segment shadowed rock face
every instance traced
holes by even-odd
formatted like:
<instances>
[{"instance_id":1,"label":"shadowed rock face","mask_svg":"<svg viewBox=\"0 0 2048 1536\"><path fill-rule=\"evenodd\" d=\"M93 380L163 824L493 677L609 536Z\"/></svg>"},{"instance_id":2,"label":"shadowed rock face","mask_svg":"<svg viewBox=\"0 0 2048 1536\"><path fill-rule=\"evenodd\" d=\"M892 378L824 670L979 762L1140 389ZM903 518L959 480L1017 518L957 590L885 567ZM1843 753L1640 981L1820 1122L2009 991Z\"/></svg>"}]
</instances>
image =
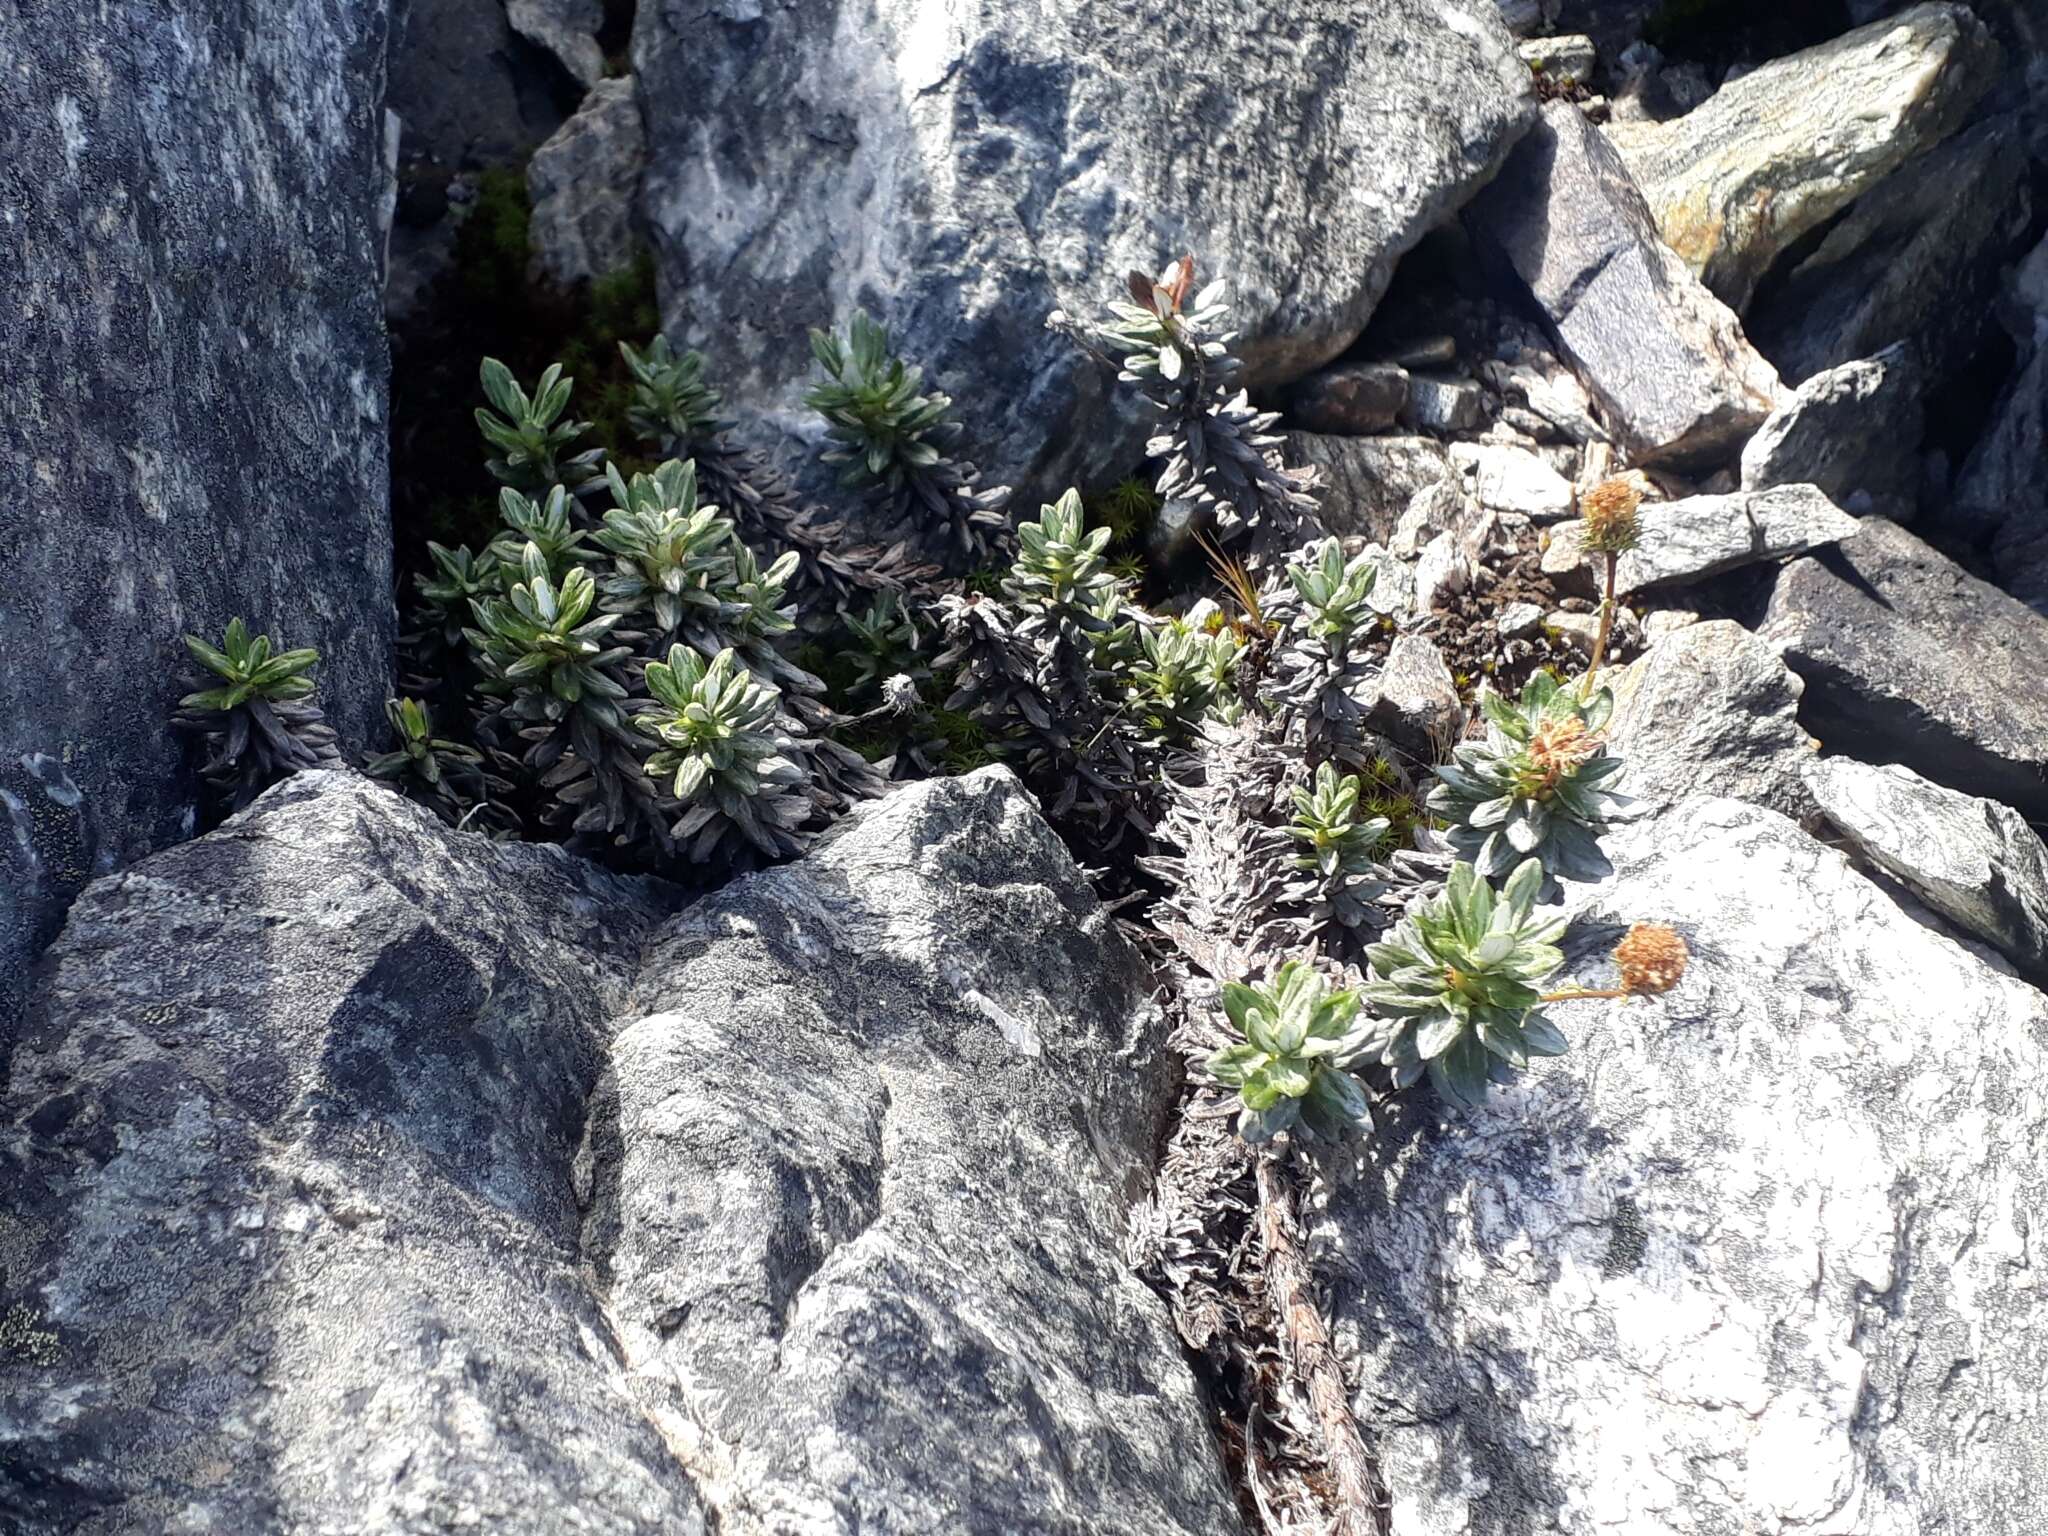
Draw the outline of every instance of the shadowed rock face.
<instances>
[{"instance_id":1,"label":"shadowed rock face","mask_svg":"<svg viewBox=\"0 0 2048 1536\"><path fill-rule=\"evenodd\" d=\"M1465 222L1478 241L1511 271L1547 319L1616 438L1637 462L1708 460L1735 447L1771 410L1781 390L1777 375L1746 341L1733 312L1702 285L1661 239L1654 217L1618 153L1576 107L1554 101L1495 181L1467 212Z\"/></svg>"},{"instance_id":2,"label":"shadowed rock face","mask_svg":"<svg viewBox=\"0 0 2048 1536\"><path fill-rule=\"evenodd\" d=\"M1758 281L1778 256L1903 164L1957 128L1995 80L2001 55L1987 28L1962 4L1924 4L1807 50L1771 61L1728 83L1695 110L1668 122L1618 123L1610 134L1655 211L1665 240L1722 299L1739 311L1745 309Z\"/></svg>"},{"instance_id":3,"label":"shadowed rock face","mask_svg":"<svg viewBox=\"0 0 2048 1536\"><path fill-rule=\"evenodd\" d=\"M1949 789L2002 801L2032 818L2048 817L2048 699L2040 680L2048 674L2048 619L1965 571L1913 535L1882 519L1868 519L1834 550L1793 561L1778 575L1761 632L1805 682L1800 719L1828 747L1874 763L1901 763Z\"/></svg>"},{"instance_id":4,"label":"shadowed rock face","mask_svg":"<svg viewBox=\"0 0 2048 1536\"><path fill-rule=\"evenodd\" d=\"M345 773L300 775L221 829L90 887L53 952L0 1108L0 1519L85 1532L497 1529L527 1532L1236 1530L1236 1518L1192 1383L1160 1304L1117 1257L1127 1206L1143 1190L1178 1070L1134 959L1013 777L991 770L907 788L861 813L804 863L741 879L675 918L666 888L604 874L555 850L456 835L389 793Z\"/></svg>"},{"instance_id":5,"label":"shadowed rock face","mask_svg":"<svg viewBox=\"0 0 2048 1536\"><path fill-rule=\"evenodd\" d=\"M1376 1427L1399 1532L1715 1533L1766 1530L2028 1534L2048 1524L2038 1417L2048 1405L2048 1305L2034 1281L2032 1225L2048 1175L2038 1128L2048 1108L2048 1000L1906 913L1843 858L1767 809L1694 799L1617 839L1614 878L1578 895L1571 980L1609 985L1608 946L1632 920L1666 919L1690 937L1694 960L1677 990L1655 1000L1576 1002L1554 1010L1572 1050L1527 1072L1473 1113L1421 1100L1401 1112L1381 1169L1338 1197L1331 1276L1337 1336L1363 1358L1357 1408Z\"/></svg>"},{"instance_id":6,"label":"shadowed rock face","mask_svg":"<svg viewBox=\"0 0 2048 1536\"><path fill-rule=\"evenodd\" d=\"M1533 113L1530 86L1491 0L1339 0L1134 6L1010 0L961 7L920 0L822 0L792 6L642 6L632 52L649 134L647 200L670 331L709 354L713 374L742 418L763 414L767 430L805 432L799 399L812 371L805 327L842 325L861 306L891 327L900 351L955 397L974 459L995 479L1018 485L1027 509L1066 486L1128 471L1149 428L1127 401L1109 406L1114 376L1043 325L1052 307L1091 317L1123 290L1124 272L1193 252L1203 275L1229 278L1252 383L1280 384L1330 359L1361 331L1399 256L1489 177Z\"/></svg>"},{"instance_id":7,"label":"shadowed rock face","mask_svg":"<svg viewBox=\"0 0 2048 1536\"><path fill-rule=\"evenodd\" d=\"M352 749L381 733L393 630L386 469L388 367L380 307L378 218L386 196L381 105L387 27L382 5L296 0L242 6L117 3L87 9L27 0L0 13L0 155L10 186L0 240L10 299L0 306L0 464L12 489L0 509L0 547L10 582L0 619L0 1060L20 1006L27 966L84 882L192 830L196 786L167 722L188 683L183 631L219 634L231 616L322 652L321 699Z\"/></svg>"}]
</instances>

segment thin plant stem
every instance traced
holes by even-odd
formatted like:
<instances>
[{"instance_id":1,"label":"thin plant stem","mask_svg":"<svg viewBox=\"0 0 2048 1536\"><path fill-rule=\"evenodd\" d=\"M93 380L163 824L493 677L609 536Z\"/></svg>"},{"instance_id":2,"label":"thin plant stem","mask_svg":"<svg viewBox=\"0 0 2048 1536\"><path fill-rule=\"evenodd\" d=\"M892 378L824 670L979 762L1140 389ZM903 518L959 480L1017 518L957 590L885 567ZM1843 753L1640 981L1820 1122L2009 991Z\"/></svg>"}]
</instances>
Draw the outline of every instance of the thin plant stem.
<instances>
[{"instance_id":1,"label":"thin plant stem","mask_svg":"<svg viewBox=\"0 0 2048 1536\"><path fill-rule=\"evenodd\" d=\"M1614 999L1623 998L1633 995L1625 988L1607 988L1601 989L1571 988L1541 995L1538 1003L1549 1003L1570 1000L1593 999Z\"/></svg>"},{"instance_id":2,"label":"thin plant stem","mask_svg":"<svg viewBox=\"0 0 2048 1536\"><path fill-rule=\"evenodd\" d=\"M1257 1158L1260 1222L1269 1297L1287 1338L1295 1371L1304 1382L1321 1430L1324 1454L1338 1502L1332 1536L1383 1536L1389 1500L1351 1409L1349 1391L1311 1287L1309 1270L1297 1242L1298 1225L1291 1177L1280 1155L1269 1152Z\"/></svg>"},{"instance_id":3,"label":"thin plant stem","mask_svg":"<svg viewBox=\"0 0 2048 1536\"><path fill-rule=\"evenodd\" d=\"M1615 553L1609 552L1604 555L1605 567L1604 595L1590 663L1581 690L1581 700L1590 699L1610 635L1616 600L1615 595L1618 557Z\"/></svg>"}]
</instances>

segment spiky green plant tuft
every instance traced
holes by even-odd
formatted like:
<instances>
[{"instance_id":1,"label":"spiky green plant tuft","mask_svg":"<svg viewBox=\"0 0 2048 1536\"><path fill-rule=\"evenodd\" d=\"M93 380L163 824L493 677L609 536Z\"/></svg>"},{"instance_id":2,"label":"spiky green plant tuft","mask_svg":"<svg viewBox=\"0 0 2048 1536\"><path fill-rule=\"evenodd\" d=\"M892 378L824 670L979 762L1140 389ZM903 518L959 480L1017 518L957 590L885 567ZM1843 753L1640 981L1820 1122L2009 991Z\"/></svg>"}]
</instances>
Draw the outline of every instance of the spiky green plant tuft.
<instances>
[{"instance_id":1,"label":"spiky green plant tuft","mask_svg":"<svg viewBox=\"0 0 2048 1536\"><path fill-rule=\"evenodd\" d=\"M1225 1011L1241 1040L1214 1053L1206 1063L1210 1075L1239 1091L1239 1132L1247 1141L1262 1142L1296 1127L1328 1140L1338 1140L1370 1125L1369 1101L1362 1085L1345 1068L1365 1055L1373 1039L1371 1022L1361 1018L1359 993L1349 989L1334 989L1306 962L1291 959L1281 965L1267 984L1226 983L1222 991Z\"/></svg>"},{"instance_id":2,"label":"spiky green plant tuft","mask_svg":"<svg viewBox=\"0 0 2048 1536\"><path fill-rule=\"evenodd\" d=\"M1568 924L1564 915L1538 915L1534 909L1544 877L1541 865L1531 858L1516 867L1497 894L1469 863L1453 864L1443 895L1412 908L1383 941L1367 948L1374 979L1364 989L1365 997L1383 1017L1375 1020L1371 1056L1392 1070L1395 1087L1406 1087L1426 1074L1443 1097L1468 1106L1483 1102L1490 1083L1535 1057L1562 1054L1567 1041L1540 1010L1541 984L1563 964L1556 944Z\"/></svg>"},{"instance_id":3,"label":"spiky green plant tuft","mask_svg":"<svg viewBox=\"0 0 2048 1536\"><path fill-rule=\"evenodd\" d=\"M591 427L588 422L563 418L575 383L556 363L544 371L530 395L520 386L505 363L486 357L480 367L481 383L492 408L478 407L474 416L485 440L497 453L486 462L491 473L507 485L537 497L558 483L574 491L596 478L605 453L599 447L570 455L569 447Z\"/></svg>"},{"instance_id":4,"label":"spiky green plant tuft","mask_svg":"<svg viewBox=\"0 0 2048 1536\"><path fill-rule=\"evenodd\" d=\"M1550 879L1594 880L1612 871L1599 846L1598 835L1632 802L1608 787L1623 761L1610 753L1602 733L1614 706L1611 692L1602 688L1583 701L1576 688L1562 686L1546 671L1530 678L1516 702L1486 688L1478 700L1488 723L1487 739L1458 746L1452 763L1435 769L1439 782L1427 800L1430 809L1450 822L1447 835L1454 849L1490 880L1504 876L1522 860L1533 858Z\"/></svg>"},{"instance_id":5,"label":"spiky green plant tuft","mask_svg":"<svg viewBox=\"0 0 2048 1536\"><path fill-rule=\"evenodd\" d=\"M240 617L231 620L218 647L190 633L183 638L189 653L212 677L213 685L185 694L172 724L202 738L207 748L200 772L220 808L237 812L278 779L303 769L341 765L334 733L310 698L315 689L310 673L319 660L317 650L309 648L278 650L268 635L251 635Z\"/></svg>"}]
</instances>

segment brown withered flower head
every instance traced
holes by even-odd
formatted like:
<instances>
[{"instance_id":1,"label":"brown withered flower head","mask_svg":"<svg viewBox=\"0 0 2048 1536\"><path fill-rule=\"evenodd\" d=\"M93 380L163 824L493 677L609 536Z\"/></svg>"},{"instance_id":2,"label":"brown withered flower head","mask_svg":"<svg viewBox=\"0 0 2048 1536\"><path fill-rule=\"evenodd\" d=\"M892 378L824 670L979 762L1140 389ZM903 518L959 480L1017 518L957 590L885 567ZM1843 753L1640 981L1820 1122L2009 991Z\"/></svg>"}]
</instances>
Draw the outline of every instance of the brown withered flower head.
<instances>
[{"instance_id":1,"label":"brown withered flower head","mask_svg":"<svg viewBox=\"0 0 2048 1536\"><path fill-rule=\"evenodd\" d=\"M1619 970L1622 990L1632 996L1666 993L1678 984L1689 960L1689 950L1683 938L1669 926L1640 923L1633 925L1612 953Z\"/></svg>"},{"instance_id":2,"label":"brown withered flower head","mask_svg":"<svg viewBox=\"0 0 2048 1536\"><path fill-rule=\"evenodd\" d=\"M1579 504L1584 527L1584 547L1592 552L1617 556L1634 549L1639 542L1640 532L1637 513L1642 499L1641 490L1624 476L1603 481L1584 494Z\"/></svg>"},{"instance_id":3,"label":"brown withered flower head","mask_svg":"<svg viewBox=\"0 0 2048 1536\"><path fill-rule=\"evenodd\" d=\"M1583 719L1572 715L1545 717L1536 727L1525 750L1529 768L1517 786L1518 792L1530 798L1544 799L1562 779L1596 755L1605 741L1602 733L1588 729Z\"/></svg>"}]
</instances>

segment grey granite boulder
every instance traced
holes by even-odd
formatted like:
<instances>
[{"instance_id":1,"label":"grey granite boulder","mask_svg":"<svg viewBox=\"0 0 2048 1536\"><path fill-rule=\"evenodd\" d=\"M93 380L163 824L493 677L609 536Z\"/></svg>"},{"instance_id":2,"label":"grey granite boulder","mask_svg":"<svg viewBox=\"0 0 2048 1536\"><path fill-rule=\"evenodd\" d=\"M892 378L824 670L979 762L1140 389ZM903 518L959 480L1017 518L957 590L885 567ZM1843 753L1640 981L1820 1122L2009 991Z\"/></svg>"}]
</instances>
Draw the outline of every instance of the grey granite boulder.
<instances>
[{"instance_id":1,"label":"grey granite boulder","mask_svg":"<svg viewBox=\"0 0 2048 1536\"><path fill-rule=\"evenodd\" d=\"M1005 769L917 785L871 808L802 863L740 880L669 923L649 947L592 1121L587 1246L637 1399L652 1421L673 1425L729 1531L1059 1533L1088 1531L1237 1532L1238 1520L1164 1307L1119 1260L1126 1210L1145 1191L1179 1071L1141 969L1058 840Z\"/></svg>"},{"instance_id":2,"label":"grey granite boulder","mask_svg":"<svg viewBox=\"0 0 2048 1536\"><path fill-rule=\"evenodd\" d=\"M1491 176L1533 112L1532 87L1490 0L1255 0L1224 6L1181 0L1141 7L1007 0L960 8L919 0L822 0L804 5L641 6L632 49L649 131L648 217L655 234L665 318L676 340L706 350L711 373L741 417L804 438L816 430L799 403L813 372L806 327L842 327L859 307L889 326L899 349L957 402L969 456L1028 505L1129 471L1150 427L1112 375L1044 325L1052 308L1093 317L1125 290L1124 274L1192 252L1202 276L1228 279L1252 386L1284 384L1336 356L1362 329L1401 255Z\"/></svg>"},{"instance_id":3,"label":"grey granite boulder","mask_svg":"<svg viewBox=\"0 0 2048 1536\"><path fill-rule=\"evenodd\" d=\"M562 286L604 277L629 267L646 243L639 227L639 189L646 158L645 134L631 78L601 80L560 130L535 152L525 171L532 207L530 230L535 273Z\"/></svg>"},{"instance_id":4,"label":"grey granite boulder","mask_svg":"<svg viewBox=\"0 0 2048 1536\"><path fill-rule=\"evenodd\" d=\"M585 1111L645 938L663 912L656 890L603 875L555 850L455 834L383 788L339 772L290 779L219 830L93 885L75 906L29 1017L0 1106L1 1308L22 1307L55 1339L42 1364L0 1372L0 1506L36 1530L304 1532L462 1529L703 1532L696 1491L657 1427L632 1406L601 1303L580 1274L580 1214L571 1176Z\"/></svg>"},{"instance_id":5,"label":"grey granite boulder","mask_svg":"<svg viewBox=\"0 0 2048 1536\"><path fill-rule=\"evenodd\" d=\"M1394 638L1367 709L1367 724L1405 754L1411 763L1426 765L1446 760L1463 733L1466 715L1454 679L1435 643L1420 634L1403 634Z\"/></svg>"},{"instance_id":6,"label":"grey granite boulder","mask_svg":"<svg viewBox=\"0 0 2048 1536\"><path fill-rule=\"evenodd\" d=\"M1426 436L1337 437L1294 432L1286 434L1283 453L1287 464L1313 466L1322 472L1320 519L1331 532L1384 543L1391 537L1395 525L1416 495L1454 477L1444 445Z\"/></svg>"},{"instance_id":7,"label":"grey granite boulder","mask_svg":"<svg viewBox=\"0 0 2048 1536\"><path fill-rule=\"evenodd\" d=\"M1872 763L1904 763L1932 781L1967 794L1999 800L2036 819L2048 813L2048 621L1887 520L1873 519L1823 557L1798 559L1779 572L1761 631L1806 682L1801 719L1829 748Z\"/></svg>"},{"instance_id":8,"label":"grey granite boulder","mask_svg":"<svg viewBox=\"0 0 2048 1536\"><path fill-rule=\"evenodd\" d=\"M1998 77L1999 49L1984 24L1964 5L1931 2L1766 64L1726 83L1707 102L1671 121L1616 123L1609 133L1655 212L1665 240L1722 299L1741 311L1776 258L1914 156L1925 151L1959 127Z\"/></svg>"},{"instance_id":9,"label":"grey granite boulder","mask_svg":"<svg viewBox=\"0 0 2048 1536\"><path fill-rule=\"evenodd\" d=\"M291 779L223 828L90 887L54 948L0 1106L0 1527L101 1532L726 1532L1238 1530L1203 1411L1161 1304L1118 1259L1126 1205L1141 1192L1179 1070L1138 965L1015 779L994 770L910 787L863 811L805 862L740 880L681 913L666 888L600 873L556 849L458 835L381 788L340 772Z\"/></svg>"},{"instance_id":10,"label":"grey granite boulder","mask_svg":"<svg viewBox=\"0 0 2048 1536\"><path fill-rule=\"evenodd\" d=\"M1813 742L1796 719L1802 684L1769 645L1730 620L1690 623L1658 639L1640 659L1602 676L1617 700L1608 733L1611 748L1627 762L1617 787L1650 807L1669 805L1710 788L1715 793L1759 804L1798 820L1810 817L1814 805L1803 776L1813 757Z\"/></svg>"},{"instance_id":11,"label":"grey granite boulder","mask_svg":"<svg viewBox=\"0 0 2048 1536\"><path fill-rule=\"evenodd\" d=\"M1966 364L1988 328L2001 268L2031 226L2029 160L2020 126L2010 113L1980 122L1904 165L1842 213L1809 250L1801 248L1746 315L1745 326L1758 347L1790 381L1802 381L1827 368L1866 358L1900 341L1911 343L1927 389L1935 389Z\"/></svg>"},{"instance_id":12,"label":"grey granite boulder","mask_svg":"<svg viewBox=\"0 0 2048 1536\"><path fill-rule=\"evenodd\" d=\"M1860 525L1812 485L1783 485L1766 490L1692 496L1673 501L1644 504L1639 513L1641 544L1618 559L1616 576L1617 592L1623 594L1700 580L1764 560L1801 553L1855 534ZM1576 520L1554 526L1542 557L1543 570L1555 577L1586 569L1582 523Z\"/></svg>"},{"instance_id":13,"label":"grey granite boulder","mask_svg":"<svg viewBox=\"0 0 2048 1536\"><path fill-rule=\"evenodd\" d=\"M1802 483L1813 484L1844 510L1856 515L1877 514L1904 522L1913 518L1920 477L1919 449L1923 418L1919 373L1905 345L1896 345L1872 358L1854 361L1815 374L1766 420L1741 451L1741 477L1744 490Z\"/></svg>"},{"instance_id":14,"label":"grey granite boulder","mask_svg":"<svg viewBox=\"0 0 2048 1536\"><path fill-rule=\"evenodd\" d=\"M1900 765L1874 766L1843 758L1830 758L1810 764L1808 781L1822 813L1858 856L1894 879L1963 931L1996 947L2037 985L2048 986L2048 846L2019 813L2001 804L1941 788Z\"/></svg>"},{"instance_id":15,"label":"grey granite boulder","mask_svg":"<svg viewBox=\"0 0 2048 1536\"><path fill-rule=\"evenodd\" d=\"M1694 958L1676 991L1647 1001L1578 1001L1555 1009L1571 1050L1537 1064L1473 1112L1420 1098L1390 1125L1382 1164L1338 1196L1324 1226L1337 1338L1360 1360L1356 1409L1375 1432L1396 1531L1412 1536L1541 1531L1669 1536L1748 1532L1972 1532L1976 1536L2027 1536L2048 1526L2048 1295L2037 1282L2035 1219L2048 1178L2048 998L1904 912L1844 857L1766 809L1712 798L1687 802L1614 838L1615 876L1576 895L1568 978L1592 988L1612 983L1608 949L1629 923L1663 920L1688 935Z\"/></svg>"},{"instance_id":16,"label":"grey granite boulder","mask_svg":"<svg viewBox=\"0 0 2048 1536\"><path fill-rule=\"evenodd\" d=\"M350 750L381 741L394 623L387 489L388 391L377 218L387 191L382 103L387 32L382 8L281 3L258 14L243 6L109 3L82 12L37 0L0 9L0 159L11 183L0 233L9 297L0 307L0 464L14 490L0 516L10 595L0 608L0 1061L32 960L83 883L193 830L198 786L168 720L191 683L184 631L218 637L232 616L321 655L320 696Z\"/></svg>"},{"instance_id":17,"label":"grey granite boulder","mask_svg":"<svg viewBox=\"0 0 2048 1536\"><path fill-rule=\"evenodd\" d=\"M1655 219L1617 152L1572 104L1554 101L1495 181L1464 216L1475 239L1509 268L1554 329L1562 352L1589 389L1616 441L1639 463L1712 460L1730 455L1776 404L1781 389L1776 372L1751 347L1733 313L1702 285L1661 239Z\"/></svg>"}]
</instances>

